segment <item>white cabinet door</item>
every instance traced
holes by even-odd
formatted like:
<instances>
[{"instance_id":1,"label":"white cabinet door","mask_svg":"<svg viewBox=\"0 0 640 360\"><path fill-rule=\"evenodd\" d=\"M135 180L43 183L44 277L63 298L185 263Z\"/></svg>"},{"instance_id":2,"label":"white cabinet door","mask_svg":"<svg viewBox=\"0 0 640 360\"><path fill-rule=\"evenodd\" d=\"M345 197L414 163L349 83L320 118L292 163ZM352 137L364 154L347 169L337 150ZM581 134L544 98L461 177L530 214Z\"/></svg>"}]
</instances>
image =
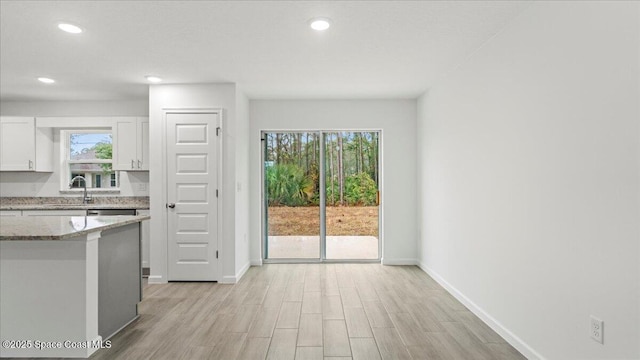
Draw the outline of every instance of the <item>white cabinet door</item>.
<instances>
[{"instance_id":1,"label":"white cabinet door","mask_svg":"<svg viewBox=\"0 0 640 360\"><path fill-rule=\"evenodd\" d=\"M115 118L112 131L113 135L113 149L112 153L113 157L113 168L116 170L137 170L137 118L133 117L128 117L124 118Z\"/></svg>"},{"instance_id":2,"label":"white cabinet door","mask_svg":"<svg viewBox=\"0 0 640 360\"><path fill-rule=\"evenodd\" d=\"M138 169L149 171L149 118L139 118L138 121L137 131L138 135Z\"/></svg>"},{"instance_id":3,"label":"white cabinet door","mask_svg":"<svg viewBox=\"0 0 640 360\"><path fill-rule=\"evenodd\" d=\"M32 117L0 117L0 171L35 171L35 119Z\"/></svg>"},{"instance_id":4,"label":"white cabinet door","mask_svg":"<svg viewBox=\"0 0 640 360\"><path fill-rule=\"evenodd\" d=\"M113 151L114 169L128 171L145 170L149 170L149 122L148 118L121 117L123 118L115 118L113 125Z\"/></svg>"}]
</instances>

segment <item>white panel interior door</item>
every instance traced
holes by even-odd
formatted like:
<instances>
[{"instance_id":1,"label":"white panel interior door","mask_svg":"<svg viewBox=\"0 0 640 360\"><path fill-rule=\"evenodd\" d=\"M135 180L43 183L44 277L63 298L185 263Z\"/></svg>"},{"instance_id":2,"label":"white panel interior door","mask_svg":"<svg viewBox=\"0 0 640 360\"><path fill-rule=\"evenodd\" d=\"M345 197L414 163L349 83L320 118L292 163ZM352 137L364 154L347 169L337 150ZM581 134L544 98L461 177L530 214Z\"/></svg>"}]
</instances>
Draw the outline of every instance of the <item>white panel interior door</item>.
<instances>
[{"instance_id":1,"label":"white panel interior door","mask_svg":"<svg viewBox=\"0 0 640 360\"><path fill-rule=\"evenodd\" d=\"M220 115L213 113L167 113L167 165L168 235L168 281L217 281L217 246L217 198L216 194L218 174L218 139L215 129L220 126Z\"/></svg>"}]
</instances>

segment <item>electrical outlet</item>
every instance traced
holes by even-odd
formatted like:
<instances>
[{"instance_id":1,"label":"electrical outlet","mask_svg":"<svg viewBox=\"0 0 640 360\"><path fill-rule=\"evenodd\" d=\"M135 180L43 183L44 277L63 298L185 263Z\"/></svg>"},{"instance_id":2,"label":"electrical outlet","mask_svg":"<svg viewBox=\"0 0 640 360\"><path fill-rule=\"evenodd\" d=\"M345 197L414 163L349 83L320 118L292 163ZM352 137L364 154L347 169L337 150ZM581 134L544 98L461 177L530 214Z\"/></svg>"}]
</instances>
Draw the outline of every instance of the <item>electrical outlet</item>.
<instances>
[{"instance_id":1,"label":"electrical outlet","mask_svg":"<svg viewBox=\"0 0 640 360\"><path fill-rule=\"evenodd\" d=\"M147 190L147 186L146 183L139 183L138 186L138 191L145 191Z\"/></svg>"},{"instance_id":2,"label":"electrical outlet","mask_svg":"<svg viewBox=\"0 0 640 360\"><path fill-rule=\"evenodd\" d=\"M603 328L604 323L603 321L597 318L592 315L591 317L590 315L590 335L592 339L599 343L603 344L604 326Z\"/></svg>"}]
</instances>

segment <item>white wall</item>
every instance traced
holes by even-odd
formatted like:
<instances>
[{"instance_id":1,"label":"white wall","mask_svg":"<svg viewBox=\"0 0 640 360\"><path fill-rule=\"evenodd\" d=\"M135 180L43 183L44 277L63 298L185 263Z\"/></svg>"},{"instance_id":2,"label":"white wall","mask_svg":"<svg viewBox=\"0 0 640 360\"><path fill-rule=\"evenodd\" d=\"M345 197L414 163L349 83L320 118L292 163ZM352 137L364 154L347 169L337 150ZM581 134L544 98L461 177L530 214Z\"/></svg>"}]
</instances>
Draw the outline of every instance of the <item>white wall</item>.
<instances>
[{"instance_id":1,"label":"white wall","mask_svg":"<svg viewBox=\"0 0 640 360\"><path fill-rule=\"evenodd\" d=\"M223 204L222 225L223 237L219 242L219 251L222 267L221 282L236 282L235 261L235 210L236 188L235 180L236 104L236 86L232 84L186 84L184 85L150 85L150 100L149 104L150 124L150 173L154 174L150 179L151 242L150 271L149 281L153 283L162 283L167 281L167 246L166 213L165 203L166 195L163 189L165 165L162 161L163 145L163 129L165 125L163 117L163 108L220 108L224 110L222 135L223 139L223 181L221 191Z\"/></svg>"},{"instance_id":2,"label":"white wall","mask_svg":"<svg viewBox=\"0 0 640 360\"><path fill-rule=\"evenodd\" d=\"M92 101L22 102L0 102L0 116L22 116L41 117L56 116L60 117L67 116L71 117L80 116L148 116L148 100L138 101ZM53 173L9 172L0 172L0 197L17 196L30 197L34 196L43 197L69 196L74 197L79 196L74 194L61 194L59 169L55 167ZM119 196L148 196L148 190L149 172L120 172L120 191ZM60 150L60 131L54 131L53 157L55 162L59 162ZM82 127L84 123L78 123L78 127ZM106 196L114 196L114 194L106 194ZM101 196L97 194L93 196Z\"/></svg>"},{"instance_id":3,"label":"white wall","mask_svg":"<svg viewBox=\"0 0 640 360\"><path fill-rule=\"evenodd\" d=\"M419 100L418 143L421 266L430 272L531 358L566 359L640 359L640 251L639 52L639 2L543 2L534 4ZM589 315L604 319L604 346L589 339Z\"/></svg>"},{"instance_id":4,"label":"white wall","mask_svg":"<svg viewBox=\"0 0 640 360\"><path fill-rule=\"evenodd\" d=\"M148 116L148 99L141 100L117 101L43 101L37 102L15 101L6 101L0 102L0 114L3 116L144 116Z\"/></svg>"},{"instance_id":5,"label":"white wall","mask_svg":"<svg viewBox=\"0 0 640 360\"><path fill-rule=\"evenodd\" d=\"M249 144L249 100L245 94L239 89L236 90L236 120L235 124L236 132L236 158L235 156L236 169L235 226L235 268L236 280L240 278L250 265L250 253L248 240L249 234Z\"/></svg>"},{"instance_id":6,"label":"white wall","mask_svg":"<svg viewBox=\"0 0 640 360\"><path fill-rule=\"evenodd\" d=\"M294 130L341 129L348 130L373 129L382 130L381 143L381 164L382 172L381 185L383 222L382 226L383 246L383 263L388 264L414 264L416 260L416 189L415 152L416 100L250 100L250 209L251 239L250 243L252 264L261 263L261 170L261 147L260 134L261 130Z\"/></svg>"}]
</instances>

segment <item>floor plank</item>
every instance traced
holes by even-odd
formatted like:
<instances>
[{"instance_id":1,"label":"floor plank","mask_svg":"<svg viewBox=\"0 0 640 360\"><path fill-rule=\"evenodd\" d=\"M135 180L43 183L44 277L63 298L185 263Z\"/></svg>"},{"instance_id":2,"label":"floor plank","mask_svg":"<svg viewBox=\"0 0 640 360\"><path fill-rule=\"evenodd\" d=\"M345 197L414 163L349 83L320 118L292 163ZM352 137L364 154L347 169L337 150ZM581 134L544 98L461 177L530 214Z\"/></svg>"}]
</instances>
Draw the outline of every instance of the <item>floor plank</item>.
<instances>
[{"instance_id":1,"label":"floor plank","mask_svg":"<svg viewBox=\"0 0 640 360\"><path fill-rule=\"evenodd\" d=\"M323 347L298 347L296 350L295 360L324 360L323 351Z\"/></svg>"},{"instance_id":2,"label":"floor plank","mask_svg":"<svg viewBox=\"0 0 640 360\"><path fill-rule=\"evenodd\" d=\"M339 295L335 295L331 296L322 296L322 305L323 319L328 320L343 320L344 316L341 298Z\"/></svg>"},{"instance_id":3,"label":"floor plank","mask_svg":"<svg viewBox=\"0 0 640 360\"><path fill-rule=\"evenodd\" d=\"M412 359L407 349L402 342L402 341L395 328L374 328L373 331L375 340L378 346L380 353L382 359L396 359L400 360L405 359Z\"/></svg>"},{"instance_id":4,"label":"floor plank","mask_svg":"<svg viewBox=\"0 0 640 360\"><path fill-rule=\"evenodd\" d=\"M344 311L345 319L347 327L349 338L372 338L373 336L369 322L363 308L346 308L345 306Z\"/></svg>"},{"instance_id":5,"label":"floor plank","mask_svg":"<svg viewBox=\"0 0 640 360\"><path fill-rule=\"evenodd\" d=\"M238 357L239 360L247 360L264 359L266 358L271 340L270 338L247 338Z\"/></svg>"},{"instance_id":6,"label":"floor plank","mask_svg":"<svg viewBox=\"0 0 640 360\"><path fill-rule=\"evenodd\" d=\"M379 360L381 359L379 351L375 341L373 338L351 338L350 341L352 353L353 360Z\"/></svg>"},{"instance_id":7,"label":"floor plank","mask_svg":"<svg viewBox=\"0 0 640 360\"><path fill-rule=\"evenodd\" d=\"M246 337L247 333L238 333L228 332L223 334L219 342L214 346L213 350L209 356L209 358L214 359L234 359L238 356Z\"/></svg>"},{"instance_id":8,"label":"floor plank","mask_svg":"<svg viewBox=\"0 0 640 360\"><path fill-rule=\"evenodd\" d=\"M279 360L295 359L297 333L297 329L275 329L270 345L266 359Z\"/></svg>"},{"instance_id":9,"label":"floor plank","mask_svg":"<svg viewBox=\"0 0 640 360\"><path fill-rule=\"evenodd\" d=\"M322 314L322 296L321 292L304 292L302 304L302 313L305 314L315 313L316 314Z\"/></svg>"},{"instance_id":10,"label":"floor plank","mask_svg":"<svg viewBox=\"0 0 640 360\"><path fill-rule=\"evenodd\" d=\"M344 320L325 320L323 326L324 353L325 357L336 356L351 356L350 345L345 322Z\"/></svg>"},{"instance_id":11,"label":"floor plank","mask_svg":"<svg viewBox=\"0 0 640 360\"><path fill-rule=\"evenodd\" d=\"M276 326L277 329L288 328L298 328L299 324L300 315L301 307L301 302L287 302L283 302L281 307L280 312Z\"/></svg>"},{"instance_id":12,"label":"floor plank","mask_svg":"<svg viewBox=\"0 0 640 360\"><path fill-rule=\"evenodd\" d=\"M302 314L300 320L300 324L297 343L297 347L317 347L323 345L323 322L321 314Z\"/></svg>"},{"instance_id":13,"label":"floor plank","mask_svg":"<svg viewBox=\"0 0 640 360\"><path fill-rule=\"evenodd\" d=\"M270 308L262 307L258 312L251 326L248 336L251 337L265 337L269 338L272 336L279 314L280 308L268 307Z\"/></svg>"},{"instance_id":14,"label":"floor plank","mask_svg":"<svg viewBox=\"0 0 640 360\"><path fill-rule=\"evenodd\" d=\"M392 327L394 326L386 310L381 302L375 301L367 301L363 303L365 312L370 323L372 328L381 327Z\"/></svg>"}]
</instances>

